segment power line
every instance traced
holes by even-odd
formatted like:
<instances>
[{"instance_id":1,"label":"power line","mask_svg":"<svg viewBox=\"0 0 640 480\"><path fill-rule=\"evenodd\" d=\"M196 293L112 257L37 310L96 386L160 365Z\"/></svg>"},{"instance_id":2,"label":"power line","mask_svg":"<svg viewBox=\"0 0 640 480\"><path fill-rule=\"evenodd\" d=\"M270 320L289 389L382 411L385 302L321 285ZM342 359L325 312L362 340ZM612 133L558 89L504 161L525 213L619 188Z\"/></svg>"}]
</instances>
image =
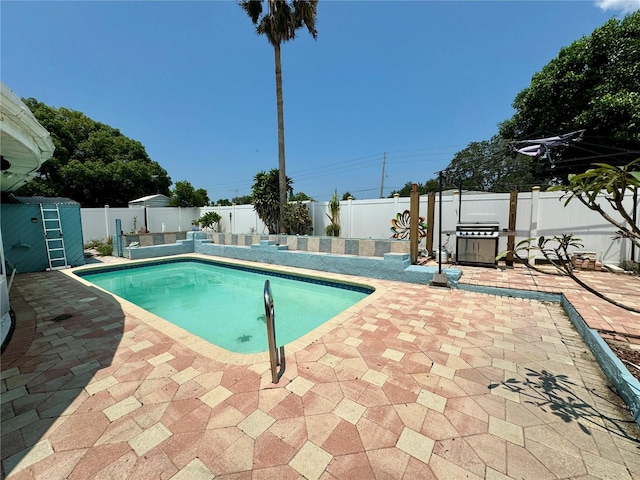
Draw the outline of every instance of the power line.
<instances>
[{"instance_id":1,"label":"power line","mask_svg":"<svg viewBox=\"0 0 640 480\"><path fill-rule=\"evenodd\" d=\"M384 155L384 151L379 153L366 155L352 159L329 163L325 163L318 161L319 166L298 170L291 170L289 175L295 180L307 180L320 178L341 173L345 173L358 170L368 167L378 169L378 164L371 161L380 158ZM428 147L416 149L391 151L386 153L389 163L398 164L403 164L411 162L416 163L428 163L428 159L421 160L398 161L398 159L420 159L426 156L449 155L454 153L450 150L433 152L433 150L440 150L460 147L455 145L447 146ZM226 183L204 185L208 188L241 187L251 186L251 183L245 182L224 182ZM426 152L420 154L414 152ZM414 153L411 155L406 155L410 153Z\"/></svg>"}]
</instances>

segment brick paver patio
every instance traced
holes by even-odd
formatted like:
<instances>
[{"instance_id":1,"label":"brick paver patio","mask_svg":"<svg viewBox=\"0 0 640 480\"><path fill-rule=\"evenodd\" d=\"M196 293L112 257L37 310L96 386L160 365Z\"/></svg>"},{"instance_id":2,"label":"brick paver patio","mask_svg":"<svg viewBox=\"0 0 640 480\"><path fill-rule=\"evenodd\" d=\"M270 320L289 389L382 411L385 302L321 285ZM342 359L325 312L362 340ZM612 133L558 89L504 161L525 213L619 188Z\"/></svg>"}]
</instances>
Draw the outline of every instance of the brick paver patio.
<instances>
[{"instance_id":1,"label":"brick paver patio","mask_svg":"<svg viewBox=\"0 0 640 480\"><path fill-rule=\"evenodd\" d=\"M558 304L379 280L376 298L350 314L310 344L288 349L286 374L277 385L272 385L268 362L261 356L229 363L183 336L170 335L95 288L86 287L60 271L16 275L11 300L18 317L18 328L2 359L2 472L7 479L83 479L102 478L161 479L459 479L463 478L512 479L582 478L640 479L640 434L620 398L610 388L593 357ZM623 335L634 344L640 344L640 316L603 303L566 279L534 275L523 269L464 268L463 283L564 293L591 326L609 335ZM580 272L585 279L629 304L640 305L640 280L625 275Z\"/></svg>"}]
</instances>

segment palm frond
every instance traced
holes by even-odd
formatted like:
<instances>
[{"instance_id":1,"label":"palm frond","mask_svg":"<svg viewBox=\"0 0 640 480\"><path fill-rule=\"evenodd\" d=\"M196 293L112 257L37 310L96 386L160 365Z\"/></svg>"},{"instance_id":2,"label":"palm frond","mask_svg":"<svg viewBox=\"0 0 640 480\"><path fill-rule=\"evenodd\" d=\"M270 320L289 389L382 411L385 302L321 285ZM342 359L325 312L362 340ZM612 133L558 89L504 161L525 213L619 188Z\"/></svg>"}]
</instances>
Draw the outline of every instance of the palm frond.
<instances>
[{"instance_id":1,"label":"palm frond","mask_svg":"<svg viewBox=\"0 0 640 480\"><path fill-rule=\"evenodd\" d=\"M315 40L317 37L317 31L315 27L318 0L294 0L293 3L294 11L298 25L298 28L304 25Z\"/></svg>"},{"instance_id":2,"label":"palm frond","mask_svg":"<svg viewBox=\"0 0 640 480\"><path fill-rule=\"evenodd\" d=\"M258 21L262 12L262 0L243 0L239 2L240 7L244 10L251 19L254 24L258 24Z\"/></svg>"},{"instance_id":3,"label":"palm frond","mask_svg":"<svg viewBox=\"0 0 640 480\"><path fill-rule=\"evenodd\" d=\"M281 0L268 0L268 13L263 10L262 0L243 0L238 3L251 19L256 26L256 32L260 35L265 35L270 43L275 46L295 38L297 29L305 26L313 37L317 39L317 33L315 25L318 0L295 0L291 1Z\"/></svg>"}]
</instances>

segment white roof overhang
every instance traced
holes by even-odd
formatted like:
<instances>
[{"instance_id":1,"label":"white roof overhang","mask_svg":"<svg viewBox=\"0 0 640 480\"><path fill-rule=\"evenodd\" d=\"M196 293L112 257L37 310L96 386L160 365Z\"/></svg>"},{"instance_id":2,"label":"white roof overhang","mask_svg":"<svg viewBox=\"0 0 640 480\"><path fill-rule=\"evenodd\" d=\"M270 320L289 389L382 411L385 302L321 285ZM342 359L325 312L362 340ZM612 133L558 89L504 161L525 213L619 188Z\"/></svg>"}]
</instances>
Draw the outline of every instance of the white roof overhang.
<instances>
[{"instance_id":1,"label":"white roof overhang","mask_svg":"<svg viewBox=\"0 0 640 480\"><path fill-rule=\"evenodd\" d=\"M0 186L2 191L14 191L34 177L41 165L53 155L54 145L49 133L36 119L26 106L4 83L0 82L0 153L2 157L2 170L0 174Z\"/></svg>"}]
</instances>

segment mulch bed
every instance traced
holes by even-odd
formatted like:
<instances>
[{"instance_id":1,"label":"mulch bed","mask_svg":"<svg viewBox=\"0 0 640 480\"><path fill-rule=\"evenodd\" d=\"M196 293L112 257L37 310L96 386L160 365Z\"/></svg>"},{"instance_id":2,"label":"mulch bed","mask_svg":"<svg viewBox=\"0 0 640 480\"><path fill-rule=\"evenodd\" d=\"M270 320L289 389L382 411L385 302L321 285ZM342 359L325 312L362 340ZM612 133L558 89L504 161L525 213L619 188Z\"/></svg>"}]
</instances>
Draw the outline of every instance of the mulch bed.
<instances>
[{"instance_id":1,"label":"mulch bed","mask_svg":"<svg viewBox=\"0 0 640 480\"><path fill-rule=\"evenodd\" d=\"M614 353L621 361L633 376L640 381L640 350L637 350L630 348L629 343L609 339L605 339L605 341Z\"/></svg>"}]
</instances>

